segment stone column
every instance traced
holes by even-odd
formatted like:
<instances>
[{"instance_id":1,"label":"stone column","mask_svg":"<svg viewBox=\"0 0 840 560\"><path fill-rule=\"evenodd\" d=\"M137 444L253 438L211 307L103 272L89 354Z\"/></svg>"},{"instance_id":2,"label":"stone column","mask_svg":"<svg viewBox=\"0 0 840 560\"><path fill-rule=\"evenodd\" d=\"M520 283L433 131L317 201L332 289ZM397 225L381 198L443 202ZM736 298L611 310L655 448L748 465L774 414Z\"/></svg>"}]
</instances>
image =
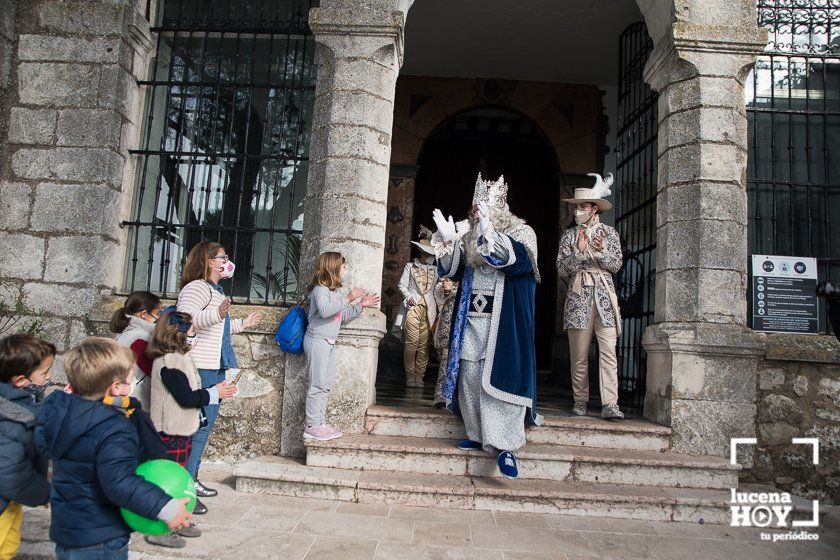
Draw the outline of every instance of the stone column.
<instances>
[{"instance_id":1,"label":"stone column","mask_svg":"<svg viewBox=\"0 0 840 560\"><path fill-rule=\"evenodd\" d=\"M131 201L132 169L128 149L137 145L140 90L136 80L145 75L152 39L143 12L145 2L126 1L57 1L17 3L17 46L12 59L12 79L7 90L8 128L3 140L3 160L0 182L0 249L6 257L0 263L0 272L23 297L27 309L43 323L42 335L62 351L88 334L85 319L103 295L121 286L125 236L118 223L127 216ZM62 381L60 362L54 370L54 380Z\"/></svg>"},{"instance_id":2,"label":"stone column","mask_svg":"<svg viewBox=\"0 0 840 560\"><path fill-rule=\"evenodd\" d=\"M377 291L381 290L394 98L396 80L402 60L403 32L406 13L411 2L395 0L324 0L319 8L310 10L310 24L316 39L317 86L314 110L301 263L301 274L305 280L311 275L318 256L323 251L340 251L347 259L351 285ZM328 422L350 432L362 430L367 407L374 402L378 344L385 332L385 316L380 310L366 310L365 314L343 329L338 344L338 368L328 411ZM303 406L307 385L307 375L302 358L292 357L287 365L285 385L281 453L285 455L302 455Z\"/></svg>"},{"instance_id":3,"label":"stone column","mask_svg":"<svg viewBox=\"0 0 840 560\"><path fill-rule=\"evenodd\" d=\"M643 342L648 354L645 417L672 427L672 449L679 452L728 456L730 438L755 435L756 359L762 348L762 338L746 327L747 251L747 199L746 192L747 134L744 98L744 81L766 42L766 31L757 27L754 0L691 1L677 11L671 2L641 2L655 45L645 71L645 78L659 94L659 154L655 324L646 331ZM674 11L664 19L675 22L665 27L649 23L665 3Z\"/></svg>"}]
</instances>

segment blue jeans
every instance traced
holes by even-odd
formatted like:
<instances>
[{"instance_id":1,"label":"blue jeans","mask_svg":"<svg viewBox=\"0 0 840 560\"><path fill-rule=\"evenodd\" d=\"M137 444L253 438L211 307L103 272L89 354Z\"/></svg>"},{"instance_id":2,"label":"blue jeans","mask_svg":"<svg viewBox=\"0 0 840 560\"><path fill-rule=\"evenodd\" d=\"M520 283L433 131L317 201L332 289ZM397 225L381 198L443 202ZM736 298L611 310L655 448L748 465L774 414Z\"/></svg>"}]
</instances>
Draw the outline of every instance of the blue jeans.
<instances>
[{"instance_id":1,"label":"blue jeans","mask_svg":"<svg viewBox=\"0 0 840 560\"><path fill-rule=\"evenodd\" d=\"M74 547L66 548L56 543L56 555L58 560L128 560L129 545L129 537L123 536L101 543L85 547Z\"/></svg>"},{"instance_id":2,"label":"blue jeans","mask_svg":"<svg viewBox=\"0 0 840 560\"><path fill-rule=\"evenodd\" d=\"M186 468L195 480L198 474L203 453L210 435L210 432L219 414L219 404L203 406L203 412L206 419L206 425L199 428L192 437L192 446L189 457L186 464ZM225 380L225 370L218 370L198 369L201 380L202 388L209 388Z\"/></svg>"}]
</instances>

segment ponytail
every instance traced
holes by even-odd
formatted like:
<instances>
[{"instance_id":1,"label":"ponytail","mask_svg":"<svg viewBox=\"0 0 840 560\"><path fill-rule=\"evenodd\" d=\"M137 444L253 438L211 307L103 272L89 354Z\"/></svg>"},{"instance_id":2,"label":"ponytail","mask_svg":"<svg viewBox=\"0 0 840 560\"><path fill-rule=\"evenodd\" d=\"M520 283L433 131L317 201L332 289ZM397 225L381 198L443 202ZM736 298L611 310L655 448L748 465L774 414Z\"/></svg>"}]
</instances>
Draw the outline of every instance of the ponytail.
<instances>
[{"instance_id":1,"label":"ponytail","mask_svg":"<svg viewBox=\"0 0 840 560\"><path fill-rule=\"evenodd\" d=\"M115 311L112 316L110 323L110 330L115 333L121 333L130 325L130 319L128 314L127 314L125 306L123 306Z\"/></svg>"},{"instance_id":2,"label":"ponytail","mask_svg":"<svg viewBox=\"0 0 840 560\"><path fill-rule=\"evenodd\" d=\"M161 304L160 298L156 295L147 291L137 291L130 294L127 298L124 306L114 312L110 324L110 330L115 333L121 333L130 325L130 316L134 315L139 312L144 311L150 314L156 310Z\"/></svg>"}]
</instances>

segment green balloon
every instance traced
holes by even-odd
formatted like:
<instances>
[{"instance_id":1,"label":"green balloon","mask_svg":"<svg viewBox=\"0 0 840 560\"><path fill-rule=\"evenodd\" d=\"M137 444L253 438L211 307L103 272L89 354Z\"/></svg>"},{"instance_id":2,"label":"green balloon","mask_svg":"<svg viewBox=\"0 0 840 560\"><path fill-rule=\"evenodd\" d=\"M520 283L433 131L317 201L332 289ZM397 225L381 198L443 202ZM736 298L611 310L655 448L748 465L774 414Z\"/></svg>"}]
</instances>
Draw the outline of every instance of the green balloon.
<instances>
[{"instance_id":1,"label":"green balloon","mask_svg":"<svg viewBox=\"0 0 840 560\"><path fill-rule=\"evenodd\" d=\"M136 474L151 483L159 487L171 497L178 499L186 497L190 499L185 508L192 514L195 506L196 498L195 483L188 471L176 462L164 459L156 459L144 463L138 466ZM121 507L121 512L125 521L133 530L143 534L152 535L162 535L170 532L166 523L160 520L147 518Z\"/></svg>"}]
</instances>

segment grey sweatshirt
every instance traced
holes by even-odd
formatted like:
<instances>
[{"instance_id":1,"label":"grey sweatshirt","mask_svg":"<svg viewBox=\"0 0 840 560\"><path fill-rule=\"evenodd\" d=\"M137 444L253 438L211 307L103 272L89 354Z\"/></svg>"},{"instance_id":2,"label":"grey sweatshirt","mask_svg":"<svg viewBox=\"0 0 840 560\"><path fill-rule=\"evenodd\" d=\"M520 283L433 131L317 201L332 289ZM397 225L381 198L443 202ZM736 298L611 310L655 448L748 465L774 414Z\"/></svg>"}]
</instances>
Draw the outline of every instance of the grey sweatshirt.
<instances>
[{"instance_id":1,"label":"grey sweatshirt","mask_svg":"<svg viewBox=\"0 0 840 560\"><path fill-rule=\"evenodd\" d=\"M359 303L352 305L348 303L346 295L336 290L332 291L324 286L315 286L309 296L309 309L308 314L309 324L305 336L317 339L323 339L333 343L338 337L341 325L355 319L363 310Z\"/></svg>"}]
</instances>

